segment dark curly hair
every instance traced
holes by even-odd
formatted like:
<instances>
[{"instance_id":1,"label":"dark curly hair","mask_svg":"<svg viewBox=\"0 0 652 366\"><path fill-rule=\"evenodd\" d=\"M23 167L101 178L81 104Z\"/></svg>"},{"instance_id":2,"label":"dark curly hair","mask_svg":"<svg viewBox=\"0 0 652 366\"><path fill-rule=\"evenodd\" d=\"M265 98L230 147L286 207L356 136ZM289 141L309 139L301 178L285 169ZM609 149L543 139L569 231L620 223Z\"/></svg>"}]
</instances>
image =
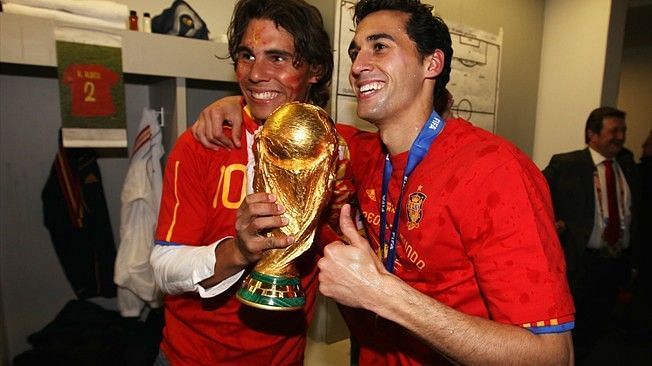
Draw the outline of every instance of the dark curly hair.
<instances>
[{"instance_id":1,"label":"dark curly hair","mask_svg":"<svg viewBox=\"0 0 652 366\"><path fill-rule=\"evenodd\" d=\"M418 0L361 0L355 5L353 21L356 26L368 15L375 12L385 10L394 10L403 12L410 15L406 25L408 37L416 43L417 50L422 57L432 54L437 49L441 50L444 54L444 66L441 73L435 78L436 82L434 90L434 99L433 103L438 99L443 92L450 78L451 64L453 52L451 39L448 27L442 19L432 13L433 7L427 4L423 4Z\"/></svg>"},{"instance_id":2,"label":"dark curly hair","mask_svg":"<svg viewBox=\"0 0 652 366\"><path fill-rule=\"evenodd\" d=\"M331 48L329 37L325 29L321 15L318 9L302 0L241 0L236 5L227 31L229 54L232 60L236 63L237 51L249 23L253 19L267 19L273 21L277 27L281 27L293 36L295 47L295 56L293 63L296 67L305 62L312 66L318 66L321 70L319 79L310 89L309 98L312 103L325 107L329 99L329 88L331 81L333 69L333 52Z\"/></svg>"}]
</instances>

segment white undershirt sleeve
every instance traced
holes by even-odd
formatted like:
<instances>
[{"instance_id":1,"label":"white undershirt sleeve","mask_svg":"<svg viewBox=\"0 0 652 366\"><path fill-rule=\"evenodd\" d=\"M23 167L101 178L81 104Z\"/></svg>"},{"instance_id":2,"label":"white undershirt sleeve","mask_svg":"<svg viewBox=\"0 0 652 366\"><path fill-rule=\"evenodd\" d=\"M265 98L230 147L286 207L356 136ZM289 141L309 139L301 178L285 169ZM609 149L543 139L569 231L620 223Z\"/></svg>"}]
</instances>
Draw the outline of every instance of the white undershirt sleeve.
<instances>
[{"instance_id":1,"label":"white undershirt sleeve","mask_svg":"<svg viewBox=\"0 0 652 366\"><path fill-rule=\"evenodd\" d=\"M206 289L198 284L214 274L215 258L215 248L223 241L232 237L225 237L208 246L170 245L155 245L150 256L150 262L153 268L155 281L161 290L167 294L175 295L187 292L196 292L203 298L215 297L225 291L238 281L244 272L244 269L214 286Z\"/></svg>"}]
</instances>

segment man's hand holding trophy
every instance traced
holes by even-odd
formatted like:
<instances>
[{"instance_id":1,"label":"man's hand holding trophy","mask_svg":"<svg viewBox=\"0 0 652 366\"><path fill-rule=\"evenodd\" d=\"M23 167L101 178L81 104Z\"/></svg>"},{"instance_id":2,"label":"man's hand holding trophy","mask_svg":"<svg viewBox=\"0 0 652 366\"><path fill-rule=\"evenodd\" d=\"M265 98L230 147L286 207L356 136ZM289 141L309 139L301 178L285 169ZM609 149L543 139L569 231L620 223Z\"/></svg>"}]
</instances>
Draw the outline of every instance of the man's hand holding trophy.
<instances>
[{"instance_id":1,"label":"man's hand holding trophy","mask_svg":"<svg viewBox=\"0 0 652 366\"><path fill-rule=\"evenodd\" d=\"M323 109L313 105L295 102L282 105L272 113L254 139L255 162L253 188L255 192L267 192L275 195L278 203L285 207L288 224L283 227L271 230L264 234L271 237L292 236L295 240L293 244L285 248L267 250L246 278L237 294L238 299L244 303L256 307L271 310L298 310L304 305L305 301L298 274L293 262L312 245L320 215L329 201L335 178L335 167L337 159L338 141L334 123Z\"/></svg>"}]
</instances>

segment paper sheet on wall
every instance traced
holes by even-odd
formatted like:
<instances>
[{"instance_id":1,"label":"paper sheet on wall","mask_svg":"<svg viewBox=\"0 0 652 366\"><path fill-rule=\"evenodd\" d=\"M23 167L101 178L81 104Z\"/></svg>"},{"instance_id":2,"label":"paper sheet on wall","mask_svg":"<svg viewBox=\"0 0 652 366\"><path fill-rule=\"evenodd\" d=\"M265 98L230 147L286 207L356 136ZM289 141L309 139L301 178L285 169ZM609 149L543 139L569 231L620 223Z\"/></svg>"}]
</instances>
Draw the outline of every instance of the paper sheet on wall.
<instances>
[{"instance_id":1,"label":"paper sheet on wall","mask_svg":"<svg viewBox=\"0 0 652 366\"><path fill-rule=\"evenodd\" d=\"M118 148L127 147L126 121L124 87L122 67L121 38L113 34L99 31L68 27L56 27L55 32L62 120L62 139L64 147L97 147Z\"/></svg>"},{"instance_id":2,"label":"paper sheet on wall","mask_svg":"<svg viewBox=\"0 0 652 366\"><path fill-rule=\"evenodd\" d=\"M502 43L502 30L496 35L452 22L447 22L450 31L454 53L451 68L451 76L447 87L454 97L454 103L451 109L454 116L463 118L470 121L475 125L495 133L499 86L500 66Z\"/></svg>"},{"instance_id":3,"label":"paper sheet on wall","mask_svg":"<svg viewBox=\"0 0 652 366\"><path fill-rule=\"evenodd\" d=\"M446 21L450 31L454 53L451 65L451 76L447 88L454 97L454 103L451 109L453 116L463 118L484 129L495 132L496 117L498 98L501 52L503 35L501 30L497 35L452 22ZM336 57L335 104L333 111L336 121L347 123L367 129L369 124L359 119L355 114L355 95L348 81L348 76L351 64L347 51L354 34L354 25L352 19L354 1L340 0L336 18L335 45Z\"/></svg>"}]
</instances>

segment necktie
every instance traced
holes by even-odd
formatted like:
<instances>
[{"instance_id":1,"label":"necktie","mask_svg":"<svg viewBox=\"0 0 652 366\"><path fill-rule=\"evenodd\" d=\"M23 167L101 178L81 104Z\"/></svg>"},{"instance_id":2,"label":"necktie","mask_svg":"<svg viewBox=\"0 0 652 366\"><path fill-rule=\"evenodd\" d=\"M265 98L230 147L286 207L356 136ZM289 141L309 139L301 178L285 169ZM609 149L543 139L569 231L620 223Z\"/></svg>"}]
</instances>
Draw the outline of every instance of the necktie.
<instances>
[{"instance_id":1,"label":"necktie","mask_svg":"<svg viewBox=\"0 0 652 366\"><path fill-rule=\"evenodd\" d=\"M608 222L604 232L604 237L609 245L614 245L618 241L620 228L620 222L616 191L615 176L612 160L604 160L606 187L607 191L608 211Z\"/></svg>"}]
</instances>

